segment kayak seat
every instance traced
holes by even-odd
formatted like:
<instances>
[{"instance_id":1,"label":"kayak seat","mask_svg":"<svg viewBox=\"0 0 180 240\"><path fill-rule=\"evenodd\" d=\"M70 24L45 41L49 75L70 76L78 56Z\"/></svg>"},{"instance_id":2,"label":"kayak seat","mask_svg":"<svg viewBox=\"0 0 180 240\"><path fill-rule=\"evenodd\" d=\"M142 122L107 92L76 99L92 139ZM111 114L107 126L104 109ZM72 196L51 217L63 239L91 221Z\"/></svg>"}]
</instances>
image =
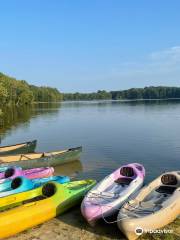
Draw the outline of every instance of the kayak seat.
<instances>
[{"instance_id":1,"label":"kayak seat","mask_svg":"<svg viewBox=\"0 0 180 240\"><path fill-rule=\"evenodd\" d=\"M155 190L159 193L169 194L173 194L173 192L178 188L171 186L161 186L157 189Z\"/></svg>"},{"instance_id":2,"label":"kayak seat","mask_svg":"<svg viewBox=\"0 0 180 240\"><path fill-rule=\"evenodd\" d=\"M11 188L14 189L16 189L21 186L22 182L22 179L20 177L16 177L18 178L13 179L11 184Z\"/></svg>"},{"instance_id":3,"label":"kayak seat","mask_svg":"<svg viewBox=\"0 0 180 240\"><path fill-rule=\"evenodd\" d=\"M132 181L134 179L128 178L119 178L114 181L114 182L121 185L129 185Z\"/></svg>"},{"instance_id":4,"label":"kayak seat","mask_svg":"<svg viewBox=\"0 0 180 240\"><path fill-rule=\"evenodd\" d=\"M4 176L6 178L8 178L13 176L15 172L15 169L13 168L9 168L5 171Z\"/></svg>"},{"instance_id":5,"label":"kayak seat","mask_svg":"<svg viewBox=\"0 0 180 240\"><path fill-rule=\"evenodd\" d=\"M120 169L120 173L122 176L129 177L133 177L134 175L134 171L132 167L123 167Z\"/></svg>"},{"instance_id":6,"label":"kayak seat","mask_svg":"<svg viewBox=\"0 0 180 240\"><path fill-rule=\"evenodd\" d=\"M51 183L48 183L44 185L42 189L43 196L48 197L49 197L53 196L56 192L56 188L55 184Z\"/></svg>"},{"instance_id":7,"label":"kayak seat","mask_svg":"<svg viewBox=\"0 0 180 240\"><path fill-rule=\"evenodd\" d=\"M177 185L178 182L176 176L175 176L172 174L166 174L161 177L161 182L165 185Z\"/></svg>"}]
</instances>

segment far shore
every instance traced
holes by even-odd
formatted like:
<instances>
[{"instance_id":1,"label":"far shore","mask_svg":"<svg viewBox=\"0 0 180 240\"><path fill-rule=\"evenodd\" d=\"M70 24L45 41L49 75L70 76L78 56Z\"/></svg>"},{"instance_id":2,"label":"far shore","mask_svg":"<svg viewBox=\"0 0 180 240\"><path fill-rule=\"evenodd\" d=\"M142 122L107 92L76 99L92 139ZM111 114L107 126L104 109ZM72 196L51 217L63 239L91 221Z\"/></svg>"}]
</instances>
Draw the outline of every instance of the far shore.
<instances>
[{"instance_id":1,"label":"far shore","mask_svg":"<svg viewBox=\"0 0 180 240\"><path fill-rule=\"evenodd\" d=\"M118 100L110 99L101 99L85 100L66 100L51 102L38 102L36 101L32 103L35 104L40 104L55 103L73 102L101 102L105 101L108 102L106 101L111 102L127 102L142 101L161 101L176 100L180 100L180 98L161 98L157 99L116 99Z\"/></svg>"}]
</instances>

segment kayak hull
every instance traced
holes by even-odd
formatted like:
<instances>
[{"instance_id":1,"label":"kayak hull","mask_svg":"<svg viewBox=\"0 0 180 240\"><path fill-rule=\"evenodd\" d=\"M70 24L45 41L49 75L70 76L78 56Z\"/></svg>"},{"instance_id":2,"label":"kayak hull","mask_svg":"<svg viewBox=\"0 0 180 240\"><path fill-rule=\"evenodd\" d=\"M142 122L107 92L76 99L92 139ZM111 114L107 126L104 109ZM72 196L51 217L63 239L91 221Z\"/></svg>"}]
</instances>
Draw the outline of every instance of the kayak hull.
<instances>
[{"instance_id":1,"label":"kayak hull","mask_svg":"<svg viewBox=\"0 0 180 240\"><path fill-rule=\"evenodd\" d=\"M22 170L22 168L18 167L8 167L4 172L0 172L0 183L1 183L9 179L14 179L14 178L19 176L23 176L30 179L41 178L48 177L52 176L54 172L54 168L53 167L35 168L26 170Z\"/></svg>"},{"instance_id":2,"label":"kayak hull","mask_svg":"<svg viewBox=\"0 0 180 240\"><path fill-rule=\"evenodd\" d=\"M84 199L81 205L81 212L84 217L91 226L94 226L98 220L102 218L106 221L105 218L113 215L117 213L119 208L127 201L129 197L138 192L143 185L145 173L144 167L140 164L134 163L135 164L130 164L123 166L108 176L93 188L87 195ZM125 178L122 174L120 174L121 170L127 168L132 169L134 176ZM122 180L125 181L121 183L116 183L117 180ZM140 171L137 166L142 169ZM130 182L127 185L126 182Z\"/></svg>"},{"instance_id":3,"label":"kayak hull","mask_svg":"<svg viewBox=\"0 0 180 240\"><path fill-rule=\"evenodd\" d=\"M125 204L119 212L117 220L117 224L119 228L129 240L135 240L141 235L148 230L154 230L162 228L168 224L174 221L180 214L180 175L176 172L170 172L163 174L141 190L135 199L131 200L129 203ZM158 188L162 191L162 187L172 188L172 185L162 185L161 178L166 175L175 175L178 180L176 186L175 190L172 194L163 192L159 192Z\"/></svg>"}]
</instances>

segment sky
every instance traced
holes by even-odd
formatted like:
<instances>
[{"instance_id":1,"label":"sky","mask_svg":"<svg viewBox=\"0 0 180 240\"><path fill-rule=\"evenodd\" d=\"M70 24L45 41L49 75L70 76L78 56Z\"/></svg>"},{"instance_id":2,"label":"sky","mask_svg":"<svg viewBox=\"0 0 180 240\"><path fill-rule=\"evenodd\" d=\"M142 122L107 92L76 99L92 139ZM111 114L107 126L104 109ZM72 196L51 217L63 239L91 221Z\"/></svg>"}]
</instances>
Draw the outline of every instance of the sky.
<instances>
[{"instance_id":1,"label":"sky","mask_svg":"<svg viewBox=\"0 0 180 240\"><path fill-rule=\"evenodd\" d=\"M33 0L29 1L19 0L2 0L0 3L0 71L10 76L20 79L26 80L30 84L56 87L63 92L88 92L100 90L120 90L134 87L155 86L180 86L180 13L179 15L180 4L180 0L153 0L149 1L143 0L88 0Z\"/></svg>"}]
</instances>

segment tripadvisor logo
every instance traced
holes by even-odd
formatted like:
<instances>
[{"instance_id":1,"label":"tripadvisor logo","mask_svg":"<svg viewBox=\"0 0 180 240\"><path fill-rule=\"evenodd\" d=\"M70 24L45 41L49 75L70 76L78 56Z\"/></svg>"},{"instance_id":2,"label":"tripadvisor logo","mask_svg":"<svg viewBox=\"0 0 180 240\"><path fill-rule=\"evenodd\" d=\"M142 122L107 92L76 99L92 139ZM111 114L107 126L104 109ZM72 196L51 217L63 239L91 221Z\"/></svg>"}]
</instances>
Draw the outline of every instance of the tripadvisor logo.
<instances>
[{"instance_id":1,"label":"tripadvisor logo","mask_svg":"<svg viewBox=\"0 0 180 240\"><path fill-rule=\"evenodd\" d=\"M157 234L161 233L164 234L171 233L174 231L171 229L144 229L141 227L136 227L135 231L134 229L135 234L139 236L143 234L144 233Z\"/></svg>"},{"instance_id":2,"label":"tripadvisor logo","mask_svg":"<svg viewBox=\"0 0 180 240\"><path fill-rule=\"evenodd\" d=\"M143 234L143 229L141 227L137 227L135 230L136 235L140 236L141 235Z\"/></svg>"}]
</instances>

